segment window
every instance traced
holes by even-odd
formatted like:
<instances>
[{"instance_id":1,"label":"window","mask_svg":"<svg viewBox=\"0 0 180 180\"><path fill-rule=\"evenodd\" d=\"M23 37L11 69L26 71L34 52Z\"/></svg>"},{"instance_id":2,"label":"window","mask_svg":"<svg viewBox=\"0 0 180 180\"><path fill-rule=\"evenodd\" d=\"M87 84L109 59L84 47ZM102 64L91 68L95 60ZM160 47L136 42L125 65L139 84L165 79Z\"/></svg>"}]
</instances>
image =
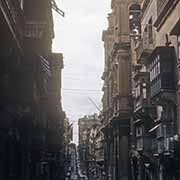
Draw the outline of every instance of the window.
<instances>
[{"instance_id":1,"label":"window","mask_svg":"<svg viewBox=\"0 0 180 180\"><path fill-rule=\"evenodd\" d=\"M178 58L180 62L180 33L178 36Z\"/></svg>"},{"instance_id":2,"label":"window","mask_svg":"<svg viewBox=\"0 0 180 180\"><path fill-rule=\"evenodd\" d=\"M152 80L152 71L150 69L150 83Z\"/></svg>"},{"instance_id":3,"label":"window","mask_svg":"<svg viewBox=\"0 0 180 180\"><path fill-rule=\"evenodd\" d=\"M158 61L157 67L158 71L158 76L160 73L160 62Z\"/></svg>"},{"instance_id":4,"label":"window","mask_svg":"<svg viewBox=\"0 0 180 180\"><path fill-rule=\"evenodd\" d=\"M164 142L162 141L158 141L157 144L158 149L158 153L162 153L164 149Z\"/></svg>"},{"instance_id":5,"label":"window","mask_svg":"<svg viewBox=\"0 0 180 180\"><path fill-rule=\"evenodd\" d=\"M141 126L140 127L136 127L136 137L139 137L143 135L143 130Z\"/></svg>"},{"instance_id":6,"label":"window","mask_svg":"<svg viewBox=\"0 0 180 180\"><path fill-rule=\"evenodd\" d=\"M139 4L135 3L136 4L132 4L129 9L129 22L131 34L137 36L141 33L141 25L140 20L141 8Z\"/></svg>"},{"instance_id":7,"label":"window","mask_svg":"<svg viewBox=\"0 0 180 180\"><path fill-rule=\"evenodd\" d=\"M147 25L144 30L144 32L147 32Z\"/></svg>"},{"instance_id":8,"label":"window","mask_svg":"<svg viewBox=\"0 0 180 180\"><path fill-rule=\"evenodd\" d=\"M137 144L136 147L137 145L137 150L142 150L143 148L143 138L141 138L137 140Z\"/></svg>"},{"instance_id":9,"label":"window","mask_svg":"<svg viewBox=\"0 0 180 180\"><path fill-rule=\"evenodd\" d=\"M178 35L177 40L178 42L177 42L178 60L179 62L178 62L178 65L180 63L180 34ZM180 87L180 67L178 67L178 69L179 71L178 71L178 86ZM179 93L180 93L180 90L179 90ZM180 89L180 88L179 88Z\"/></svg>"},{"instance_id":10,"label":"window","mask_svg":"<svg viewBox=\"0 0 180 180\"><path fill-rule=\"evenodd\" d=\"M163 108L162 106L158 105L157 108L157 120L160 120L162 116Z\"/></svg>"},{"instance_id":11,"label":"window","mask_svg":"<svg viewBox=\"0 0 180 180\"><path fill-rule=\"evenodd\" d=\"M165 92L160 90L162 89L165 90L175 90L175 76L174 72L175 64L175 59L174 48L172 47L158 47L160 48L156 48L156 52L155 50L152 56L151 61L148 67L149 68L150 76L150 89L151 89L150 93L151 97Z\"/></svg>"},{"instance_id":12,"label":"window","mask_svg":"<svg viewBox=\"0 0 180 180\"><path fill-rule=\"evenodd\" d=\"M141 90L140 83L136 88L136 98L138 98L141 94Z\"/></svg>"},{"instance_id":13,"label":"window","mask_svg":"<svg viewBox=\"0 0 180 180\"><path fill-rule=\"evenodd\" d=\"M147 92L146 88L143 88L143 99L146 99L147 97Z\"/></svg>"},{"instance_id":14,"label":"window","mask_svg":"<svg viewBox=\"0 0 180 180\"><path fill-rule=\"evenodd\" d=\"M151 83L155 78L156 80L156 78L160 73L161 72L160 68L160 64L159 55L157 55L154 59L150 65L150 79ZM168 66L169 68L169 65Z\"/></svg>"},{"instance_id":15,"label":"window","mask_svg":"<svg viewBox=\"0 0 180 180\"><path fill-rule=\"evenodd\" d=\"M164 137L165 133L164 132L164 126L161 124L157 129L157 138L161 138Z\"/></svg>"},{"instance_id":16,"label":"window","mask_svg":"<svg viewBox=\"0 0 180 180\"><path fill-rule=\"evenodd\" d=\"M153 30L152 17L151 17L148 23L148 29L149 43L152 44L153 42Z\"/></svg>"},{"instance_id":17,"label":"window","mask_svg":"<svg viewBox=\"0 0 180 180\"><path fill-rule=\"evenodd\" d=\"M147 94L146 83L143 83L142 86L143 87L142 91L143 95L143 99L146 99L147 98Z\"/></svg>"}]
</instances>

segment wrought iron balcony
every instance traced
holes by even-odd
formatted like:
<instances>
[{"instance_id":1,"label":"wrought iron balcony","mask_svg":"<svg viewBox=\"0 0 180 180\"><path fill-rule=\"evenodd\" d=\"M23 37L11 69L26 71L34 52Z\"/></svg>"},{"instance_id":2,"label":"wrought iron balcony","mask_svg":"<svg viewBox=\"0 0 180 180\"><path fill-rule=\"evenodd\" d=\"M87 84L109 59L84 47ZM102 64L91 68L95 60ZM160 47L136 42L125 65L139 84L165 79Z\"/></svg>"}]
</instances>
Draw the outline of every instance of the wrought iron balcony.
<instances>
[{"instance_id":1,"label":"wrought iron balcony","mask_svg":"<svg viewBox=\"0 0 180 180\"><path fill-rule=\"evenodd\" d=\"M46 26L46 22L43 22L39 21L41 22L35 21L27 21L25 25L25 31L24 36L27 38L40 39L42 37L44 30Z\"/></svg>"},{"instance_id":2,"label":"wrought iron balcony","mask_svg":"<svg viewBox=\"0 0 180 180\"><path fill-rule=\"evenodd\" d=\"M2 20L7 23L2 25L4 30L6 29L6 26L8 26L8 28L12 34L12 37L15 38L16 41L19 47L21 46L20 40L23 34L24 22L23 9L22 11L21 5L19 0L0 0L0 10L3 16L1 17L5 18Z\"/></svg>"},{"instance_id":3,"label":"wrought iron balcony","mask_svg":"<svg viewBox=\"0 0 180 180\"><path fill-rule=\"evenodd\" d=\"M176 78L174 72L174 71L176 68L176 64L175 59L176 61L175 55L175 51L173 47L156 47L156 49L154 50L149 58L147 66L149 68L150 74L150 94L151 98L153 98L160 97L165 95L166 97L166 99L171 99L173 102L174 100L176 88L175 83L176 85Z\"/></svg>"}]
</instances>

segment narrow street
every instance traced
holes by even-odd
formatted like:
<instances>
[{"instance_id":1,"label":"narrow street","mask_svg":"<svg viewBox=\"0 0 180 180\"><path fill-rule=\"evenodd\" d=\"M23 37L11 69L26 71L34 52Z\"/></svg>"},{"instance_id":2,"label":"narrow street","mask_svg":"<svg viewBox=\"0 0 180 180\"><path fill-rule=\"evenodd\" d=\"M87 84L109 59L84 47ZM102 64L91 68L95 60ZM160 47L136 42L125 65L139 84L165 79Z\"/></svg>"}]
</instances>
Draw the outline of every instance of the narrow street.
<instances>
[{"instance_id":1,"label":"narrow street","mask_svg":"<svg viewBox=\"0 0 180 180\"><path fill-rule=\"evenodd\" d=\"M180 180L180 0L106 0L102 1L94 0L0 0L0 180Z\"/></svg>"},{"instance_id":2,"label":"narrow street","mask_svg":"<svg viewBox=\"0 0 180 180\"><path fill-rule=\"evenodd\" d=\"M69 166L67 169L68 169L68 172L66 172L66 180L87 180L87 177L84 175L82 175L80 167L80 161L76 146L72 146L71 149L70 161Z\"/></svg>"},{"instance_id":3,"label":"narrow street","mask_svg":"<svg viewBox=\"0 0 180 180\"><path fill-rule=\"evenodd\" d=\"M72 169L70 177L71 180L78 180L78 172L77 165L77 161L76 157L77 157L76 153L76 149L72 149L71 160L71 169Z\"/></svg>"}]
</instances>

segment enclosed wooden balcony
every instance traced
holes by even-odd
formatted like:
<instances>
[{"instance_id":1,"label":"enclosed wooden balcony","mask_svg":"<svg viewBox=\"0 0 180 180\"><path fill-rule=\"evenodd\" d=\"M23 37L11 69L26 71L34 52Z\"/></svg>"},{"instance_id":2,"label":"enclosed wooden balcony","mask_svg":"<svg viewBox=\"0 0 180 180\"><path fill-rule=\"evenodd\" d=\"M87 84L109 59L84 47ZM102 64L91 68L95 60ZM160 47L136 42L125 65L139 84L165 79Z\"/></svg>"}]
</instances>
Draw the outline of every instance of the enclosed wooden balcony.
<instances>
[{"instance_id":1,"label":"enclosed wooden balcony","mask_svg":"<svg viewBox=\"0 0 180 180\"><path fill-rule=\"evenodd\" d=\"M11 47L15 44L15 47L16 45L19 49L23 48L21 46L21 39L23 35L24 21L23 11L21 6L20 1L16 0L0 0L0 23L1 43L0 48L4 48ZM2 42L7 42L5 43Z\"/></svg>"},{"instance_id":2,"label":"enclosed wooden balcony","mask_svg":"<svg viewBox=\"0 0 180 180\"><path fill-rule=\"evenodd\" d=\"M174 73L176 68L176 64L175 59L176 61L175 55L175 51L173 47L156 47L156 48L151 55L147 63L147 67L149 68L150 72L150 94L151 98L160 97L166 97L166 99L170 99L169 98L174 101L174 97L176 89L176 85L175 87L176 81L176 74Z\"/></svg>"}]
</instances>

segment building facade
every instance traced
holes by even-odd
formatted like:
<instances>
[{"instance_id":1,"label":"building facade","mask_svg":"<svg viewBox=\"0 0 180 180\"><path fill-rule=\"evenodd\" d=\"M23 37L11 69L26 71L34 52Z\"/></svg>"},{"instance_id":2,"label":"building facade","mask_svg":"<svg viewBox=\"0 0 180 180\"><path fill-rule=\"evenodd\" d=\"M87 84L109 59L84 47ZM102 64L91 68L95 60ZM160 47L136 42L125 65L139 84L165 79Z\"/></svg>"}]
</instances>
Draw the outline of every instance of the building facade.
<instances>
[{"instance_id":1,"label":"building facade","mask_svg":"<svg viewBox=\"0 0 180 180\"><path fill-rule=\"evenodd\" d=\"M86 116L83 117L78 120L79 132L79 147L78 145L79 156L81 163L81 170L83 174L87 175L88 171L88 167L89 153L89 139L90 131L93 126L97 124L97 116L95 113L94 115L90 115Z\"/></svg>"},{"instance_id":2,"label":"building facade","mask_svg":"<svg viewBox=\"0 0 180 180\"><path fill-rule=\"evenodd\" d=\"M52 53L51 48L53 33L52 5L50 0L44 1L38 1L21 0L17 1L7 0L2 0L0 3L0 34L1 38L0 53L0 108L0 149L1 153L0 158L0 179L21 179L25 180L36 179L56 179L63 176L61 172L54 173L55 169L63 166L63 134L62 127L64 119L64 113L61 107L61 70L63 67L63 59L62 54L56 54Z\"/></svg>"},{"instance_id":3,"label":"building facade","mask_svg":"<svg viewBox=\"0 0 180 180\"><path fill-rule=\"evenodd\" d=\"M89 179L95 179L100 180L104 179L104 136L101 130L101 126L99 118L98 117L96 124L93 125L89 131L88 146L88 175Z\"/></svg>"},{"instance_id":4,"label":"building facade","mask_svg":"<svg viewBox=\"0 0 180 180\"><path fill-rule=\"evenodd\" d=\"M131 126L132 135L131 150L131 160L133 179L156 179L160 180L179 179L179 128L179 104L178 81L178 31L180 17L178 12L180 11L179 1L157 0L147 1L149 0L145 0L138 4L141 6L140 27L140 32L135 36L131 36L131 46L132 54L136 54L132 58L132 84L133 108L133 116Z\"/></svg>"},{"instance_id":5,"label":"building facade","mask_svg":"<svg viewBox=\"0 0 180 180\"><path fill-rule=\"evenodd\" d=\"M71 158L72 152L71 153L72 146L71 148L72 144L73 143L71 143L73 139L73 124L69 122L69 120L66 116L64 123L64 141L65 155L64 168L65 174L66 176L70 175L70 168L69 170L71 163Z\"/></svg>"},{"instance_id":6,"label":"building facade","mask_svg":"<svg viewBox=\"0 0 180 180\"><path fill-rule=\"evenodd\" d=\"M178 166L179 162L179 84L179 53L180 1L176 0L143 0L135 1L112 0L111 6L112 11L108 16L108 29L103 32L103 38L105 53L105 59L104 72L102 78L104 81L103 92L104 92L102 100L103 105L102 118L103 130L105 141L105 156L105 170L107 179L117 179L150 180L179 179L179 170Z\"/></svg>"},{"instance_id":7,"label":"building facade","mask_svg":"<svg viewBox=\"0 0 180 180\"><path fill-rule=\"evenodd\" d=\"M131 93L131 50L129 20L129 7L132 2L123 0L112 0L111 3L112 12L108 16L108 21L109 25L107 30L103 32L103 39L105 50L105 65L104 72L102 78L104 80L104 84L103 88L104 94L102 99L103 107L102 118L103 128L102 130L104 134L105 144L105 170L107 179L115 180L118 179L126 180L131 178L130 167L130 160L129 156L130 148L130 125L132 108Z\"/></svg>"},{"instance_id":8,"label":"building facade","mask_svg":"<svg viewBox=\"0 0 180 180\"><path fill-rule=\"evenodd\" d=\"M78 126L79 124L79 153L81 168L82 173L86 175L89 179L101 179L104 170L103 166L104 162L103 150L104 152L103 145L103 135L101 131L100 119L99 118L97 114L93 114L95 115L84 116L83 118L79 119Z\"/></svg>"}]
</instances>

